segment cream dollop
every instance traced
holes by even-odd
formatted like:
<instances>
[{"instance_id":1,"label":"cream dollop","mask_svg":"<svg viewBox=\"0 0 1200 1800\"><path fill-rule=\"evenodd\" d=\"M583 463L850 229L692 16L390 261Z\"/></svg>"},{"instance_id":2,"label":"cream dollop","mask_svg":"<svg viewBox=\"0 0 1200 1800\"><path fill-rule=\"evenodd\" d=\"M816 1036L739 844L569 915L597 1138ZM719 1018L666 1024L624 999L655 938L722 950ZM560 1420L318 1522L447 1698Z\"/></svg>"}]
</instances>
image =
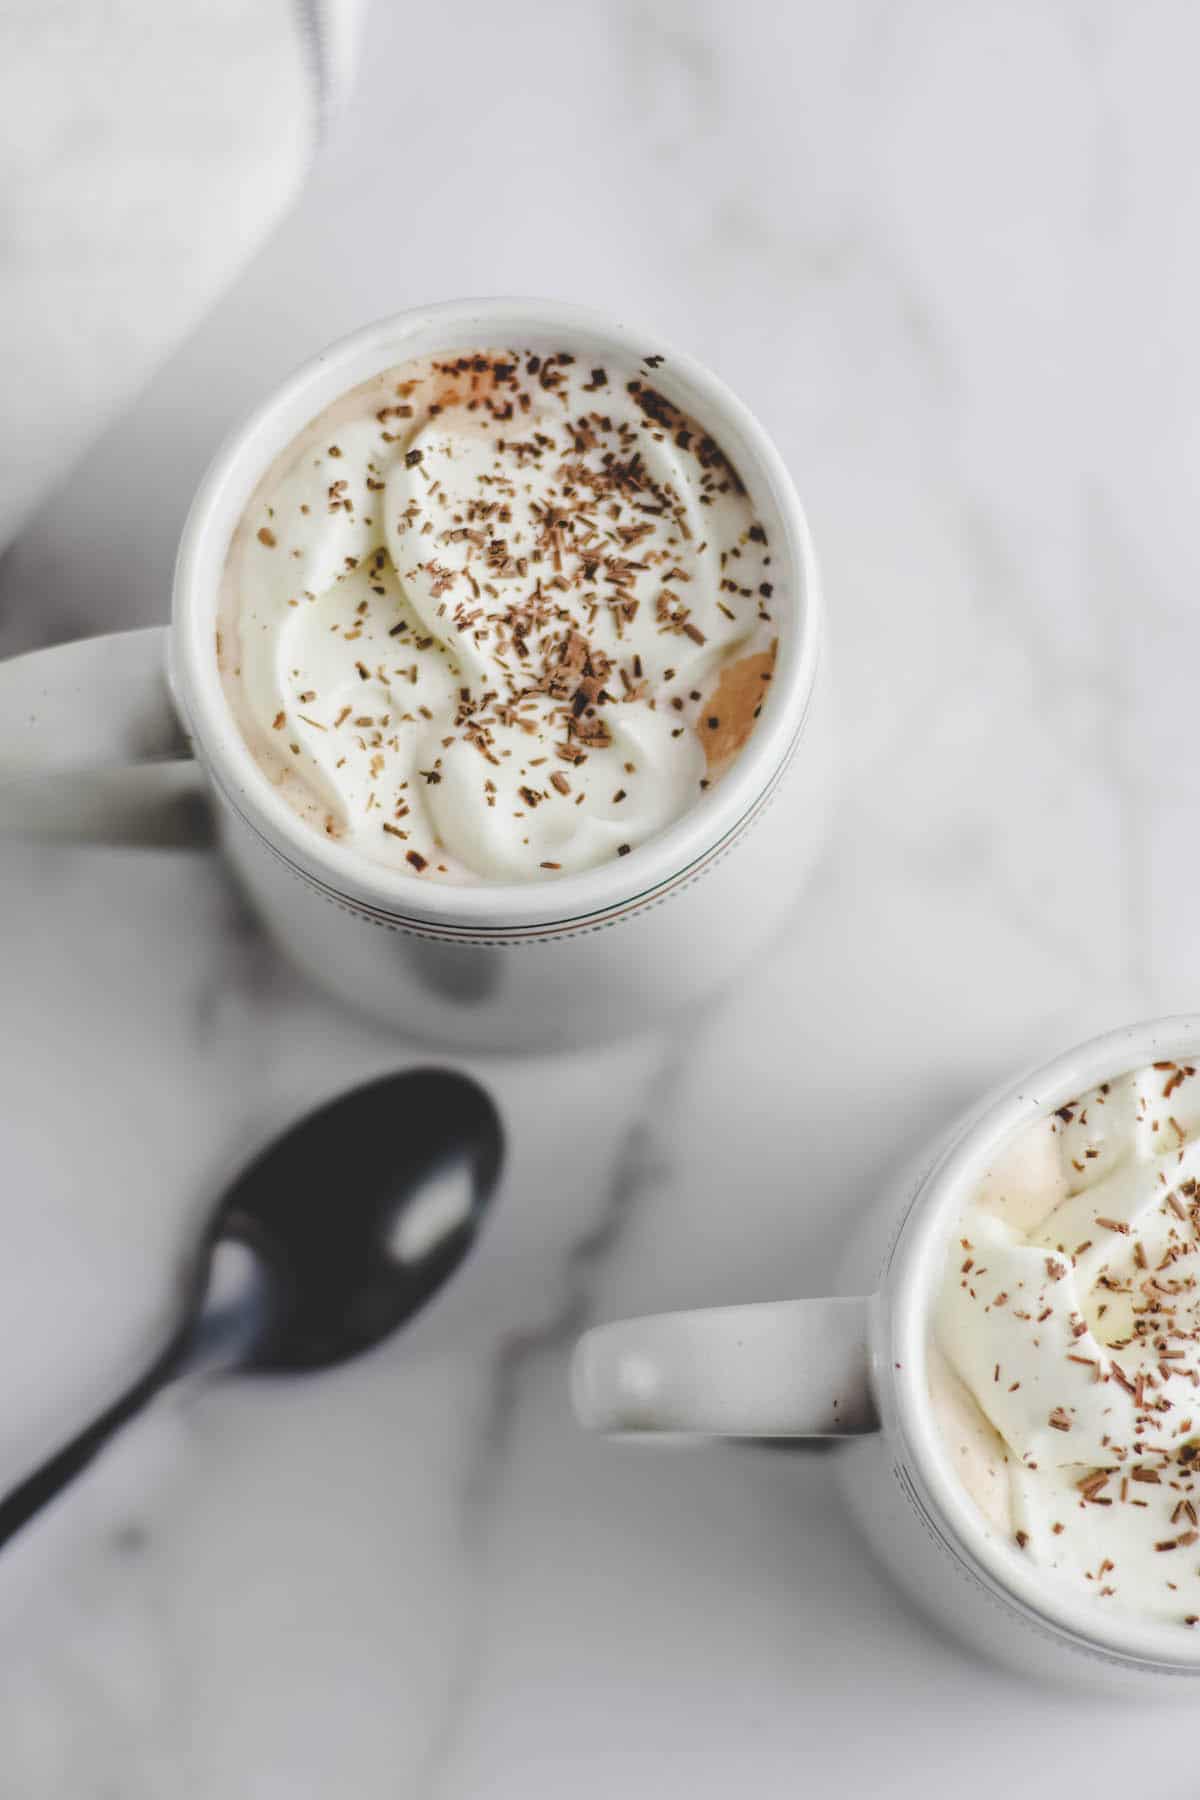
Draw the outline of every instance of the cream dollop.
<instances>
[{"instance_id":1,"label":"cream dollop","mask_svg":"<svg viewBox=\"0 0 1200 1800\"><path fill-rule=\"evenodd\" d=\"M416 371L391 384L407 401L381 405L381 383L364 390L363 406L316 422L258 490L230 556L237 657L227 684L259 752L318 825L379 861L449 879L531 880L581 870L633 849L700 801L712 778L703 739L727 723L703 711L726 669L772 646L770 552L741 484L717 448L638 379L618 384L564 356L520 361L482 357Z\"/></svg>"},{"instance_id":2,"label":"cream dollop","mask_svg":"<svg viewBox=\"0 0 1200 1800\"><path fill-rule=\"evenodd\" d=\"M1192 1066L1169 1063L1141 1070L1104 1084L1025 1129L990 1169L958 1221L936 1309L932 1397L945 1440L964 1483L992 1522L1007 1530L1021 1550L1054 1574L1117 1609L1190 1622L1200 1617L1200 1124L1200 1077Z\"/></svg>"}]
</instances>

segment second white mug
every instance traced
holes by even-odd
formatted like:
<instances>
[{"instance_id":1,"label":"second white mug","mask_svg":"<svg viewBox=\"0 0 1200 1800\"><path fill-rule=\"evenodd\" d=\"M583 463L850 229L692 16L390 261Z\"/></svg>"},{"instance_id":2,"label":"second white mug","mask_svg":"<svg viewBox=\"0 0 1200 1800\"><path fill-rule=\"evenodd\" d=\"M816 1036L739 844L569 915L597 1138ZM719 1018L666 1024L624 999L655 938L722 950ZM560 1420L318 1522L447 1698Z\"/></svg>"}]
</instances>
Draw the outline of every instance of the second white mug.
<instances>
[{"instance_id":1,"label":"second white mug","mask_svg":"<svg viewBox=\"0 0 1200 1800\"><path fill-rule=\"evenodd\" d=\"M1121 1694L1200 1695L1200 1635L1179 1622L1110 1611L1092 1594L1075 1595L1024 1554L1010 1535L990 1526L964 1488L934 1414L929 1389L930 1317L945 1262L948 1224L998 1152L1022 1126L1129 1070L1161 1063L1195 1065L1200 1059L1200 1015L1129 1027L1093 1040L1014 1084L954 1130L920 1177L872 1206L844 1269L846 1295L676 1313L600 1326L582 1337L575 1354L571 1380L577 1417L585 1427L617 1434L660 1432L745 1437L841 1438L836 1463L849 1509L899 1583L948 1628L1026 1675L1064 1679Z\"/></svg>"}]
</instances>

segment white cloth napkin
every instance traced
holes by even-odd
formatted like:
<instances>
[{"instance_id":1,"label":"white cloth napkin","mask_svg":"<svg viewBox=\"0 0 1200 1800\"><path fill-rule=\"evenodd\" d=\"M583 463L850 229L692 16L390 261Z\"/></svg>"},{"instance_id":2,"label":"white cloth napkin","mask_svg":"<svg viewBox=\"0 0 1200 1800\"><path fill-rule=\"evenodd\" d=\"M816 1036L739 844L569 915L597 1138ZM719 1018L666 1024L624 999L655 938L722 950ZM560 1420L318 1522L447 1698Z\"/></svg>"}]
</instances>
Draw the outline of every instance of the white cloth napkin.
<instances>
[{"instance_id":1,"label":"white cloth napkin","mask_svg":"<svg viewBox=\"0 0 1200 1800\"><path fill-rule=\"evenodd\" d=\"M0 547L13 536L28 513L227 285L296 196L319 144L323 123L351 84L363 0L7 0L0 10L0 516Z\"/></svg>"}]
</instances>

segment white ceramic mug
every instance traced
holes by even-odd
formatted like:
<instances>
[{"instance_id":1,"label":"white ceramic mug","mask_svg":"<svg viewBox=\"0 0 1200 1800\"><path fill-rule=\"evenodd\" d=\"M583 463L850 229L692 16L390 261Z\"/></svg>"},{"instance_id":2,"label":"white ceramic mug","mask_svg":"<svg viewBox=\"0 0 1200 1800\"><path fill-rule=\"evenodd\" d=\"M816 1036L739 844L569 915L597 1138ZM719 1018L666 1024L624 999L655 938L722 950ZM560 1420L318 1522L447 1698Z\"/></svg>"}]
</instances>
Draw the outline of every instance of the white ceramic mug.
<instances>
[{"instance_id":1,"label":"white ceramic mug","mask_svg":"<svg viewBox=\"0 0 1200 1800\"><path fill-rule=\"evenodd\" d=\"M271 931L296 963L341 998L409 1031L478 1047L563 1044L630 1031L727 980L756 953L792 904L825 835L829 800L827 681L821 596L807 527L789 475L766 433L745 407L693 359L635 330L582 309L545 300L447 302L378 322L325 351L286 382L219 451L192 504L177 558L172 625L33 653L0 665L0 830L105 842L181 844L205 838L211 798L223 846ZM460 886L415 882L311 831L286 804L243 742L222 694L214 652L221 568L239 515L265 469L311 419L344 392L391 365L433 352L513 344L637 363L657 352L656 384L716 438L738 468L771 541L781 607L776 675L755 732L727 775L692 812L618 862L551 882Z\"/></svg>"},{"instance_id":2,"label":"white ceramic mug","mask_svg":"<svg viewBox=\"0 0 1200 1800\"><path fill-rule=\"evenodd\" d=\"M928 1320L945 1261L948 1225L1002 1144L1024 1124L1109 1078L1156 1061L1200 1061L1200 1015L1125 1028L1087 1043L1015 1084L955 1128L922 1173L870 1210L838 1284L859 1297L806 1299L669 1314L598 1327L582 1337L572 1365L572 1387L577 1416L585 1426L618 1434L655 1432L846 1439L837 1449L837 1467L850 1510L900 1585L948 1627L1027 1675L1058 1677L1122 1693L1200 1696L1200 1635L1181 1625L1117 1614L1057 1586L1005 1534L987 1523L960 1483L930 1406L927 1375Z\"/></svg>"}]
</instances>

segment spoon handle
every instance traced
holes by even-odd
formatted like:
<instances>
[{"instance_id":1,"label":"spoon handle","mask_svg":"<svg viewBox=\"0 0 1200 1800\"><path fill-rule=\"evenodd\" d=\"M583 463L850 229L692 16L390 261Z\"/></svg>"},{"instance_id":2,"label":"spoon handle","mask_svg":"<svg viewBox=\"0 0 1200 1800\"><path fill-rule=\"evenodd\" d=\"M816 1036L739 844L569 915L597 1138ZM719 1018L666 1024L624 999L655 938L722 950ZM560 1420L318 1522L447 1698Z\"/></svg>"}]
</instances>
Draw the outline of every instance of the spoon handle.
<instances>
[{"instance_id":1,"label":"spoon handle","mask_svg":"<svg viewBox=\"0 0 1200 1800\"><path fill-rule=\"evenodd\" d=\"M0 1499L0 1549L81 1473L105 1446L164 1387L190 1377L205 1379L238 1368L246 1359L270 1315L270 1297L273 1292L265 1262L249 1243L232 1237L218 1241L212 1249L201 1304L146 1373L115 1403Z\"/></svg>"},{"instance_id":2,"label":"spoon handle","mask_svg":"<svg viewBox=\"0 0 1200 1800\"><path fill-rule=\"evenodd\" d=\"M166 1380L180 1347L178 1342L122 1397L0 1500L0 1548L18 1533L26 1523L75 1478L122 1427L141 1411Z\"/></svg>"}]
</instances>

